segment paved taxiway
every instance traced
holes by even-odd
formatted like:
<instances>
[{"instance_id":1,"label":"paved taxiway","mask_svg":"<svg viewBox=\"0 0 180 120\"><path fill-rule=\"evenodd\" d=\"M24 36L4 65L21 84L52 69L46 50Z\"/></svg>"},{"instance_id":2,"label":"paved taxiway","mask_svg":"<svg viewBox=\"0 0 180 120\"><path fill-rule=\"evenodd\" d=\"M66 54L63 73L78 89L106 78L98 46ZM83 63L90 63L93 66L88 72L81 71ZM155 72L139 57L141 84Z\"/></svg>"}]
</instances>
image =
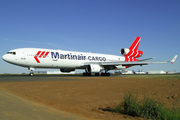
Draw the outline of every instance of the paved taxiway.
<instances>
[{"instance_id":1,"label":"paved taxiway","mask_svg":"<svg viewBox=\"0 0 180 120\"><path fill-rule=\"evenodd\" d=\"M3 120L45 120L82 120L84 119L80 117L73 114L72 114L59 110L43 105L39 104L35 102L30 101L14 95L6 92L2 90L0 90L0 112L0 119ZM18 82L37 81L46 81L53 80L51 81L64 80L56 76L52 77L44 76L37 76L33 77L23 76L0 76L0 83L5 82ZM67 78L66 80L68 80Z\"/></svg>"},{"instance_id":2,"label":"paved taxiway","mask_svg":"<svg viewBox=\"0 0 180 120\"><path fill-rule=\"evenodd\" d=\"M86 76L78 75L80 76L76 75L73 75L75 76L71 75L70 76L64 75L35 75L32 77L31 77L27 75L0 75L0 83L3 82L29 82L44 81L73 81L78 79L74 79L72 78L79 77L84 77ZM159 74L155 75L151 74L152 75L142 74L143 75L138 74L135 74L131 75L112 75L109 77L130 77L137 76L135 77L141 76L139 77L146 76L152 77L157 76L179 76L179 74ZM97 76L90 76L93 77L97 77ZM102 77L103 76L99 76L98 77Z\"/></svg>"},{"instance_id":3,"label":"paved taxiway","mask_svg":"<svg viewBox=\"0 0 180 120\"><path fill-rule=\"evenodd\" d=\"M0 76L0 82L29 82L44 81L62 81L67 80L65 81L71 80L69 81L76 80L78 79L74 79L72 78L75 77L79 77L81 76L49 76L41 75L43 76L39 75L41 76L35 76L31 77L27 75L28 76L21 75L23 76L19 75L18 75L2 76L4 75ZM63 78L66 77L66 79ZM71 78L69 77L73 77Z\"/></svg>"},{"instance_id":4,"label":"paved taxiway","mask_svg":"<svg viewBox=\"0 0 180 120\"><path fill-rule=\"evenodd\" d=\"M78 79L74 79L72 78L79 77L84 77L86 76L78 75L80 76L74 75L74 76L72 75L68 76L64 75L66 76L62 75L35 75L32 77L31 77L27 75L0 75L0 82L29 82L44 81L71 81L76 80ZM142 76L140 77L145 76L152 76L150 77L157 76L179 76L179 74L164 74L152 75L154 74L150 75L142 74L143 75L135 74L133 75L112 75L109 77L123 77ZM98 77L96 76L90 76L93 77ZM98 76L101 77L103 76Z\"/></svg>"}]
</instances>

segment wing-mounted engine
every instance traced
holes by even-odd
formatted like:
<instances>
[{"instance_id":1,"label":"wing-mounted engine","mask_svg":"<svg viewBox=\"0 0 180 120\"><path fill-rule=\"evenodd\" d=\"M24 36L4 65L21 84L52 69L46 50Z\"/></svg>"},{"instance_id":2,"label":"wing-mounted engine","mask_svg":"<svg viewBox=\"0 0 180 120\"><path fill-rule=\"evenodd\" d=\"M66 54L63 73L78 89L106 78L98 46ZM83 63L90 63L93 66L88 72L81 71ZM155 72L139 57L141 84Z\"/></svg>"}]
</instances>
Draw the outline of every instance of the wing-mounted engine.
<instances>
[{"instance_id":1,"label":"wing-mounted engine","mask_svg":"<svg viewBox=\"0 0 180 120\"><path fill-rule=\"evenodd\" d=\"M123 48L122 50L121 48L121 54L125 56L128 56L136 58L141 57L143 55L143 51L138 50L134 51L127 48Z\"/></svg>"},{"instance_id":2,"label":"wing-mounted engine","mask_svg":"<svg viewBox=\"0 0 180 120\"><path fill-rule=\"evenodd\" d=\"M104 67L101 66L97 64L91 64L86 67L86 72L89 73L99 73L99 72L104 70Z\"/></svg>"}]
</instances>

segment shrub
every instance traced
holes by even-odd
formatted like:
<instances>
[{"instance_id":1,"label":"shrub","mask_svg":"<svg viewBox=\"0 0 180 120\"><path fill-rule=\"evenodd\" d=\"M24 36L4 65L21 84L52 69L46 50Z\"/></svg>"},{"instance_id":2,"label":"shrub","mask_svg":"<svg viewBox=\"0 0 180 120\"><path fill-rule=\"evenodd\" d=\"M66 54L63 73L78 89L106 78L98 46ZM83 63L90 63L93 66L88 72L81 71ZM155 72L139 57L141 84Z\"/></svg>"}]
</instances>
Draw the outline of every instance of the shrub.
<instances>
[{"instance_id":1,"label":"shrub","mask_svg":"<svg viewBox=\"0 0 180 120\"><path fill-rule=\"evenodd\" d=\"M133 96L133 91L129 92L129 94L126 94L124 98L125 99L123 103L116 106L113 111L117 112L118 113L126 114L132 116L136 116L148 119L159 120L180 120L180 109L176 108L176 109L173 108L172 110L164 109L163 106L158 104L158 101L154 100L156 99L152 99L145 97L144 97L143 101L138 101L138 93L139 89L138 91L137 89L136 96Z\"/></svg>"},{"instance_id":2,"label":"shrub","mask_svg":"<svg viewBox=\"0 0 180 120\"><path fill-rule=\"evenodd\" d=\"M137 93L135 98L132 94L132 92L130 92L128 96L127 93L124 98L125 98L124 105L124 113L132 116L139 116L140 111L141 107L142 106L138 103L137 99L137 95L138 95ZM137 92L138 94L138 89Z\"/></svg>"}]
</instances>

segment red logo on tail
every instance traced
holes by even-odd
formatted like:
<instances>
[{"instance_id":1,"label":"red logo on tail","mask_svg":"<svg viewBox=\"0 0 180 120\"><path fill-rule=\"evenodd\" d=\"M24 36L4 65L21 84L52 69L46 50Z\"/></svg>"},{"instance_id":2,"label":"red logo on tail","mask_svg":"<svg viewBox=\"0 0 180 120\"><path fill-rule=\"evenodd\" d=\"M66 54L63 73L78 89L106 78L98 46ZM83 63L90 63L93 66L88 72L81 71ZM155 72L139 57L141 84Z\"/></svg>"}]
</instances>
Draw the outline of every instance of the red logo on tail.
<instances>
[{"instance_id":1,"label":"red logo on tail","mask_svg":"<svg viewBox=\"0 0 180 120\"><path fill-rule=\"evenodd\" d=\"M36 63L40 63L40 62L38 58L46 58L46 56L50 53L48 52L44 52L46 51L41 52L43 51L38 51L36 55L35 54L34 59L38 62Z\"/></svg>"}]
</instances>

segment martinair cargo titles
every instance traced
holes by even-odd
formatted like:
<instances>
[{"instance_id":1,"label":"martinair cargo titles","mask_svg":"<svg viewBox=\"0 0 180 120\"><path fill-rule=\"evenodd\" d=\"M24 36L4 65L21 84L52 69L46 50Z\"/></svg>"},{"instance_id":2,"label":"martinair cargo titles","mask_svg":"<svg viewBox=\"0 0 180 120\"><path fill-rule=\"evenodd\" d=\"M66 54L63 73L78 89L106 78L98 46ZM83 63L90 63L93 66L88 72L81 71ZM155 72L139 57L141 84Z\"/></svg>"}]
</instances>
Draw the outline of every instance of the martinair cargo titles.
<instances>
[{"instance_id":1,"label":"martinair cargo titles","mask_svg":"<svg viewBox=\"0 0 180 120\"><path fill-rule=\"evenodd\" d=\"M30 71L30 76L33 76L33 70L37 68L45 68L60 69L61 72L68 72L75 71L75 69L85 69L84 76L91 76L91 73L95 73L97 77L101 71L106 71L103 73L101 73L101 76L107 76L111 75L107 72L110 70L119 70L127 68L132 66L139 65L141 66L156 63L166 63L170 62L173 63L177 57L177 55L170 61L161 61L159 62L145 61L154 58L150 58L141 60L136 59L143 55L143 51L138 50L139 44L141 39L140 37L136 37L136 38L132 44L129 48L124 48L119 52L124 56L119 56L103 54L94 53L78 52L71 51L57 50L50 49L32 48L22 48L11 50L5 54L2 58L5 61L12 64L24 67L27 67Z\"/></svg>"}]
</instances>

